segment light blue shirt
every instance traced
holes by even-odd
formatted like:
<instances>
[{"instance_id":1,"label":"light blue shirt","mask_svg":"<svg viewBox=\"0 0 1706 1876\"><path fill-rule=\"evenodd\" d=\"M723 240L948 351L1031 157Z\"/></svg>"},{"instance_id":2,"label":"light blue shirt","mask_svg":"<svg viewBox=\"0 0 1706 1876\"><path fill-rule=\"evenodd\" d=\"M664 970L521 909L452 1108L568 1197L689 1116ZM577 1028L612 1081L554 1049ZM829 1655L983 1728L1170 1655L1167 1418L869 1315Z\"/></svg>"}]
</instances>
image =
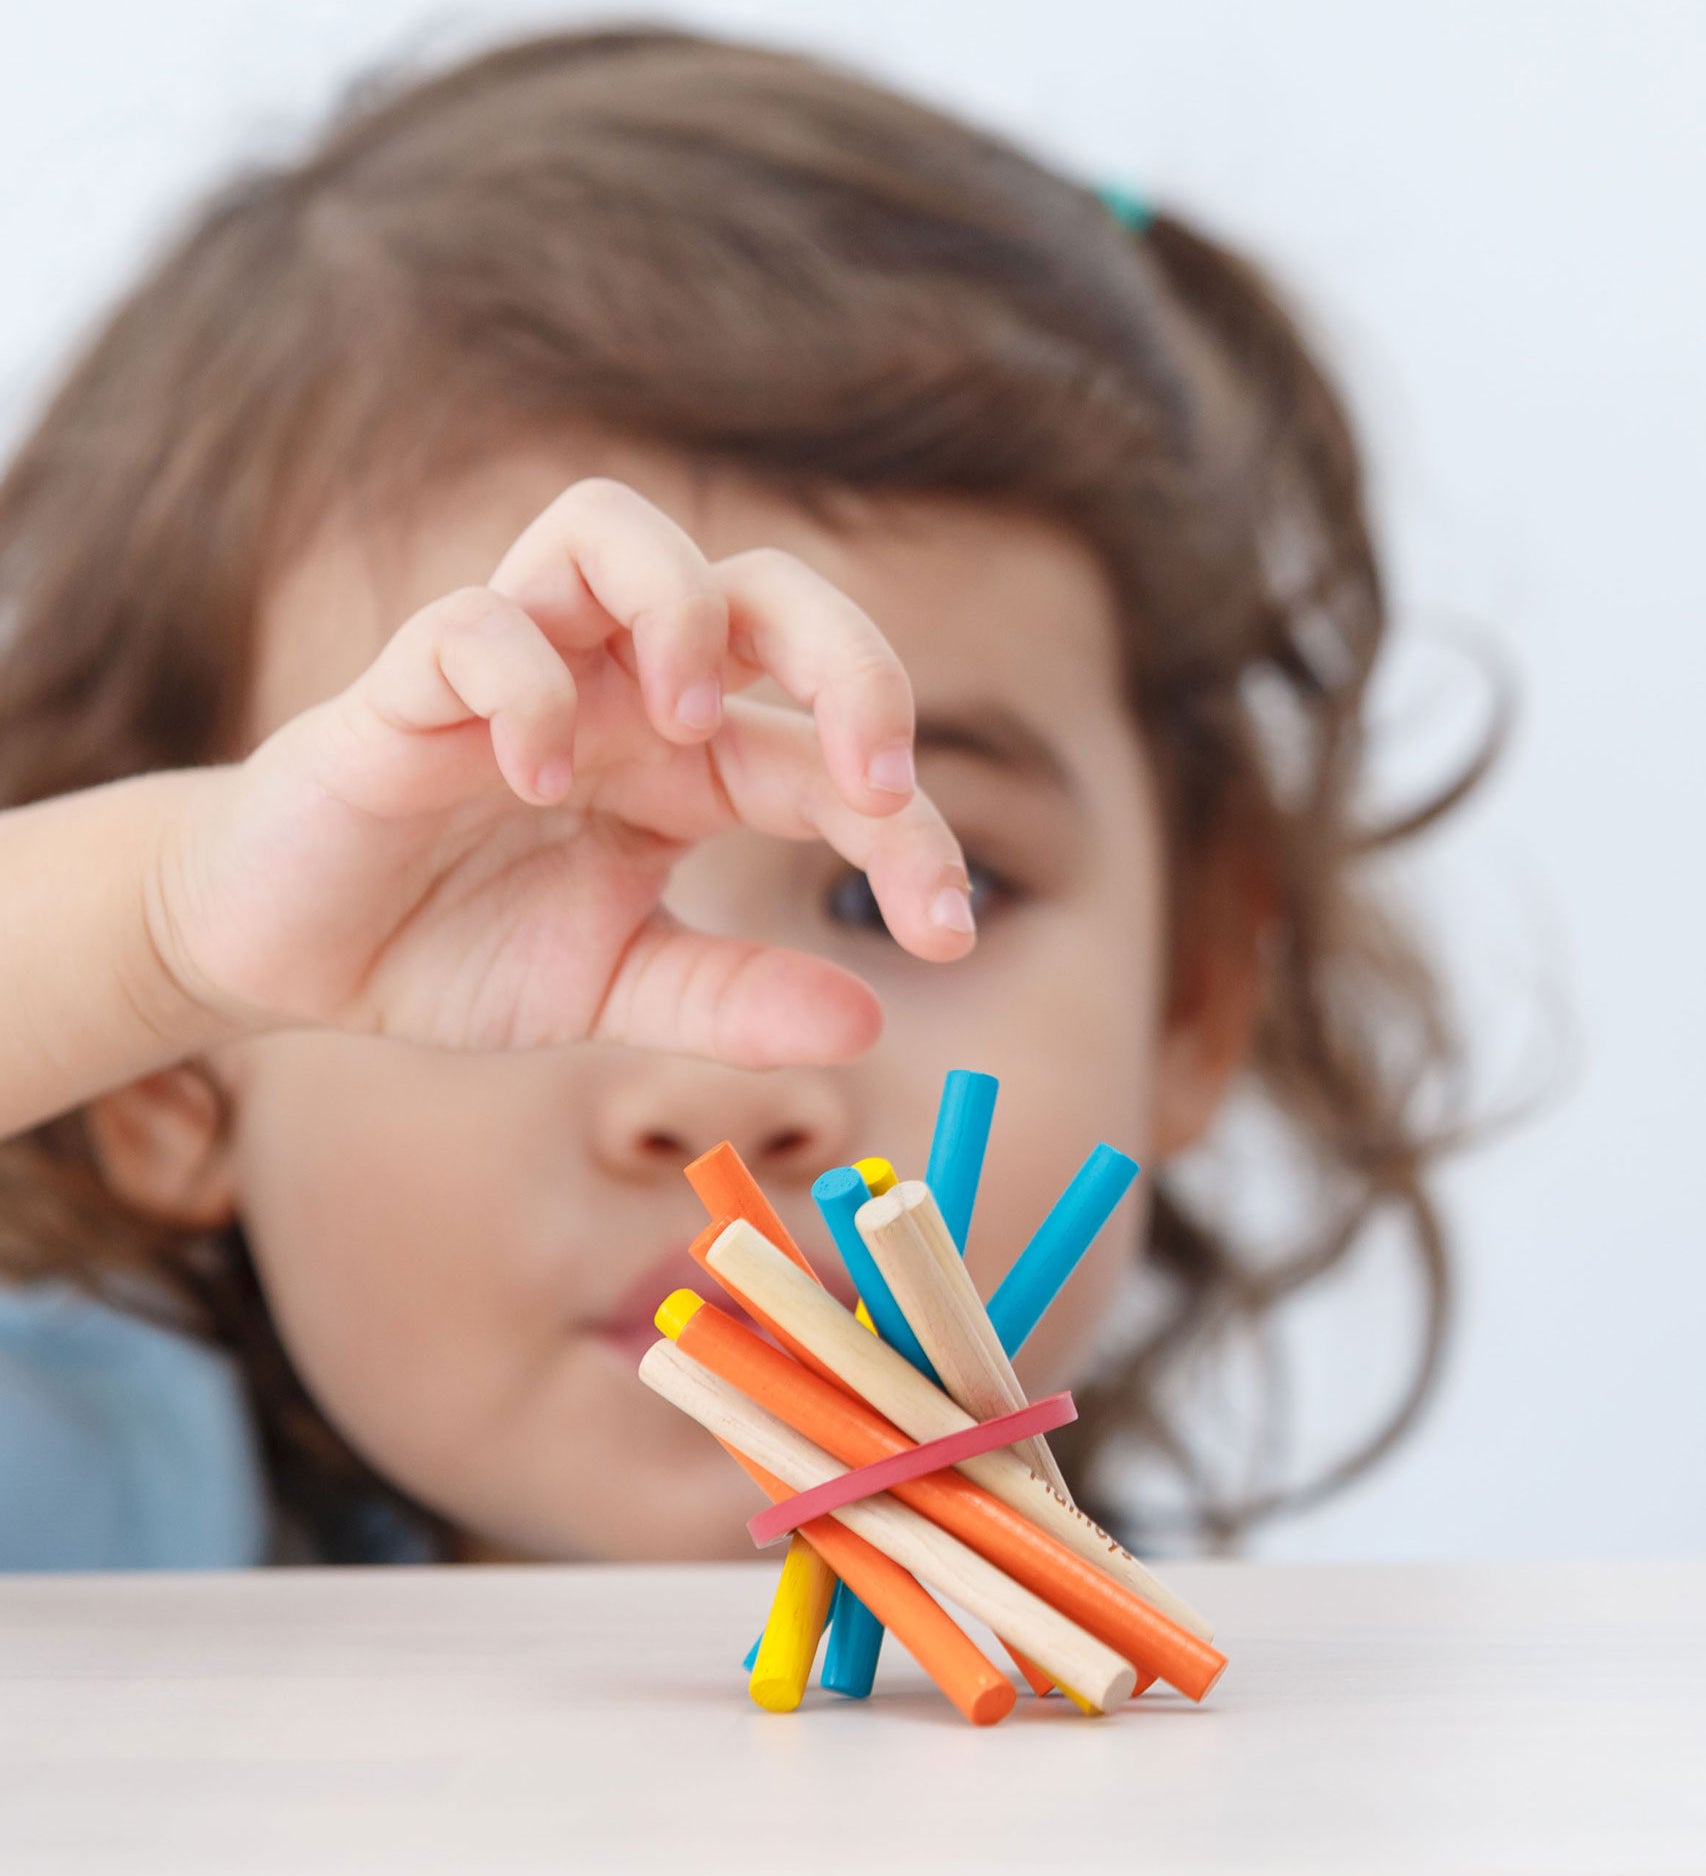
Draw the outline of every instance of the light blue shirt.
<instances>
[{"instance_id":1,"label":"light blue shirt","mask_svg":"<svg viewBox=\"0 0 1706 1876\"><path fill-rule=\"evenodd\" d=\"M260 1452L238 1371L229 1356L189 1337L133 1317L59 1283L0 1287L0 1570L94 1570L148 1568L237 1568L266 1562L270 1545L270 1515Z\"/></svg>"}]
</instances>

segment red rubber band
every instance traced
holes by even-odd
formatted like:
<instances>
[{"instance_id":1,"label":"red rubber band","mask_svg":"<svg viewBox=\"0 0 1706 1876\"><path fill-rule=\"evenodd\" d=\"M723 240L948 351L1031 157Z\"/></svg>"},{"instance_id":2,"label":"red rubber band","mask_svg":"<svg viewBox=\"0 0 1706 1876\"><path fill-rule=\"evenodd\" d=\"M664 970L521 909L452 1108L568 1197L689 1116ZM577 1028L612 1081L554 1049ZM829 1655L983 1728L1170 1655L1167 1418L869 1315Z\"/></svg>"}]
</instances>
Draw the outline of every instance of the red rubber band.
<instances>
[{"instance_id":1,"label":"red rubber band","mask_svg":"<svg viewBox=\"0 0 1706 1876\"><path fill-rule=\"evenodd\" d=\"M1076 1408L1069 1392L1061 1392L1000 1416L850 1470L840 1476L774 1504L749 1519L747 1529L760 1549L779 1540L802 1524L897 1485L943 1469L1016 1441L1043 1434L1076 1420Z\"/></svg>"}]
</instances>

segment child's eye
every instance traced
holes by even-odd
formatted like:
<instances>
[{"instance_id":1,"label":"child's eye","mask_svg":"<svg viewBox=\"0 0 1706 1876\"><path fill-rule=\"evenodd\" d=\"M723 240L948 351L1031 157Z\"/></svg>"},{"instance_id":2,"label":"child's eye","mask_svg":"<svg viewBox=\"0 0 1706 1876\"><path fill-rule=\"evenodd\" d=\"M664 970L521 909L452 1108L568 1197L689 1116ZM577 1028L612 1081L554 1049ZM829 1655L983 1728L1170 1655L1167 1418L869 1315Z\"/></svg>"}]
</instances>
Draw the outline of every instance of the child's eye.
<instances>
[{"instance_id":1,"label":"child's eye","mask_svg":"<svg viewBox=\"0 0 1706 1876\"><path fill-rule=\"evenodd\" d=\"M886 926L866 875L861 872L849 872L840 876L830 889L825 901L825 911L831 922L853 929L886 933ZM1002 876L968 856L967 872L974 915L980 923L994 910L1020 897L1018 890Z\"/></svg>"}]
</instances>

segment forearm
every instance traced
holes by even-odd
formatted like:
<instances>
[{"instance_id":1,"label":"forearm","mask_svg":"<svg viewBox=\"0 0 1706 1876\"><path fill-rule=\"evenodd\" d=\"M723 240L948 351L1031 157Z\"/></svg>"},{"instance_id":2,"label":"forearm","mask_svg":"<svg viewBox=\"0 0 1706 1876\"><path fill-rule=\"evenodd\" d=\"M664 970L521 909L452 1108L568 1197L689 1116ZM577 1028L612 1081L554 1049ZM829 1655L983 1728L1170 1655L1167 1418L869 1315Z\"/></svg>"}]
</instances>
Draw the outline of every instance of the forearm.
<instances>
[{"instance_id":1,"label":"forearm","mask_svg":"<svg viewBox=\"0 0 1706 1876\"><path fill-rule=\"evenodd\" d=\"M0 814L0 1139L24 1130L111 1089L230 1037L230 1019L213 1014L184 992L162 956L149 911L154 863L166 818L184 810L196 791L212 784L210 771L182 771L139 777Z\"/></svg>"}]
</instances>

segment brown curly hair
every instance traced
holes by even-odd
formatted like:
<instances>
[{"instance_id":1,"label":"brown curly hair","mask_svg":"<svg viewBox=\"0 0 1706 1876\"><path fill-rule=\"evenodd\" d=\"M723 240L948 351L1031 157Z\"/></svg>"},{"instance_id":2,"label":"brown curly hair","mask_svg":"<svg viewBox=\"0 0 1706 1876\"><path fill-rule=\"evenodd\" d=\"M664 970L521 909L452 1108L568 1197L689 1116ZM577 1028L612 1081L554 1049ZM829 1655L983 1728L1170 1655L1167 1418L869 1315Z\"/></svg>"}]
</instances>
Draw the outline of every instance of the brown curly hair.
<instances>
[{"instance_id":1,"label":"brown curly hair","mask_svg":"<svg viewBox=\"0 0 1706 1876\"><path fill-rule=\"evenodd\" d=\"M1269 912L1256 1081L1322 1178L1323 1229L1280 1265L1252 1260L1159 1182L1147 1254L1173 1298L1130 1359L1087 1391L1061 1458L1085 1485L1112 1442L1135 1440L1190 1479L1202 1529L1223 1540L1287 1494L1220 1494L1201 1470L1166 1381L1180 1361L1344 1262L1378 1210L1406 1219L1427 1292L1418 1356L1388 1423L1296 1499L1344 1482L1388 1448L1414 1419L1436 1374L1447 1307L1447 1252L1426 1176L1451 1127L1418 1119L1418 1093L1449 1082L1460 1058L1434 974L1369 874L1368 856L1451 806L1483 763L1399 827L1360 826L1366 688L1388 626L1357 450L1339 398L1257 269L1166 212L1123 227L1100 198L1002 142L822 63L673 32L563 33L494 51L445 74L358 93L301 161L244 175L207 203L86 346L0 482L0 804L20 804L139 771L231 758L238 748L259 596L334 505L384 511L492 449L588 419L778 486L806 501L836 487L987 498L1062 522L1097 552L1121 604L1126 695L1161 775L1174 890L1173 962L1185 969L1230 859ZM73 1114L0 1148L0 1272L107 1287L117 1271L149 1272L191 1329L235 1351L248 1380L279 1501L324 1537L355 1498L382 1489L306 1395L274 1330L238 1226L208 1238L127 1211L103 1185L83 1122Z\"/></svg>"}]
</instances>

